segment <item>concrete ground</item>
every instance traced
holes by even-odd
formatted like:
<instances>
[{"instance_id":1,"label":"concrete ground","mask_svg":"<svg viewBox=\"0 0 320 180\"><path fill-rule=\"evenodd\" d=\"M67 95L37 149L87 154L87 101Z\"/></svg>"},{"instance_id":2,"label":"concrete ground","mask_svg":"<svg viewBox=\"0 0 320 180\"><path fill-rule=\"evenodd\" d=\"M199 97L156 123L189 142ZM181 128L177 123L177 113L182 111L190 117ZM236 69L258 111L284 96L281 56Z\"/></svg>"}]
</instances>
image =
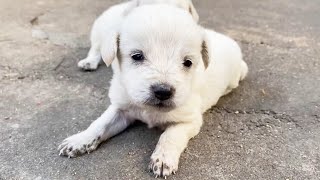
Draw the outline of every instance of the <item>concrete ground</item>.
<instances>
[{"instance_id":1,"label":"concrete ground","mask_svg":"<svg viewBox=\"0 0 320 180\"><path fill-rule=\"evenodd\" d=\"M231 94L221 99L218 104L204 115L205 122L200 134L190 142L188 148L182 156L178 173L169 179L236 179L249 180L254 179L291 180L320 179L320 12L320 1L314 0L301 1L297 0L263 0L200 0L194 1L201 18L200 23L205 26L230 35L240 43L250 70L248 78ZM84 129L105 110L109 103L107 95L111 69L104 66L95 72L82 72L75 66L78 60L85 57L89 46L88 35L93 21L104 9L120 1L116 0L0 0L0 165L0 179L153 179L147 168L149 158L161 132L138 124L100 146L96 152L73 159L58 157L57 145L66 137Z\"/></svg>"}]
</instances>

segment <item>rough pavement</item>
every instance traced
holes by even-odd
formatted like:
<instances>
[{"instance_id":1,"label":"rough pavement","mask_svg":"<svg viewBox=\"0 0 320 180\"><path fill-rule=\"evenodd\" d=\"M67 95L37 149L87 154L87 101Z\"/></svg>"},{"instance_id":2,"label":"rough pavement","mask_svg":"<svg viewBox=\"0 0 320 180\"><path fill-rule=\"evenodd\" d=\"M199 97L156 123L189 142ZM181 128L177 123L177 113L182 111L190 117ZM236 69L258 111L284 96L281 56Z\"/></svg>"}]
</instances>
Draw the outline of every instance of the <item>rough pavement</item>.
<instances>
[{"instance_id":1,"label":"rough pavement","mask_svg":"<svg viewBox=\"0 0 320 180\"><path fill-rule=\"evenodd\" d=\"M250 69L249 77L231 94L221 99L218 104L204 115L205 122L200 134L190 142L186 152L182 154L179 172L169 179L281 179L285 180L320 179L320 22L320 1L314 0L301 1L299 0L265 1L247 0L202 0L194 2L201 18L200 23L205 26L227 34L236 39L241 45ZM120 1L114 0L68 0L0 0L0 172L0 179L149 179L153 178L147 169L149 158L160 134L157 129L148 129L142 124L138 124L100 146L96 152L73 159L58 157L57 145L66 137L84 129L105 110L109 103L107 96L109 82L112 73L110 68L104 66L95 72L82 72L75 66L78 60L85 57L89 47L88 34L93 21L104 9Z\"/></svg>"}]
</instances>

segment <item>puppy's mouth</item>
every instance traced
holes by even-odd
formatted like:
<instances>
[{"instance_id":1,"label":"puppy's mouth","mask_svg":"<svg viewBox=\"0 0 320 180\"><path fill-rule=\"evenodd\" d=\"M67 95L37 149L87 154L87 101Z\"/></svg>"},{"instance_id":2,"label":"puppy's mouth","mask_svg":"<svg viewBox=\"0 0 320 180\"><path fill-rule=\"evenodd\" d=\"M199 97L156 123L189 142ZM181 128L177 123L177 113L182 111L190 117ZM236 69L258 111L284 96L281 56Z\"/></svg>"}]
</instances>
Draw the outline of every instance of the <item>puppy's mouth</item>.
<instances>
[{"instance_id":1,"label":"puppy's mouth","mask_svg":"<svg viewBox=\"0 0 320 180\"><path fill-rule=\"evenodd\" d=\"M164 112L168 112L172 110L176 107L175 103L171 100L161 101L153 98L149 98L151 99L146 100L144 104L150 107L158 110Z\"/></svg>"}]
</instances>

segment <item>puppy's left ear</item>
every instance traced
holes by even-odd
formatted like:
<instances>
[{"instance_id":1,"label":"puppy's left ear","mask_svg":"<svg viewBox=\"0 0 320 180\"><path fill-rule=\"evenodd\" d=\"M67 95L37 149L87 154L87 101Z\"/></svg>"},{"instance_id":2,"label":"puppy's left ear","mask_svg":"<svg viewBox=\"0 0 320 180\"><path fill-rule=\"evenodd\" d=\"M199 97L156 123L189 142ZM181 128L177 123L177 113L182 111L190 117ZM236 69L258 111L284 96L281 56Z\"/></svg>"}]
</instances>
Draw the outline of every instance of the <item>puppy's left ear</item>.
<instances>
[{"instance_id":1,"label":"puppy's left ear","mask_svg":"<svg viewBox=\"0 0 320 180\"><path fill-rule=\"evenodd\" d=\"M208 44L206 39L204 39L201 46L201 52L203 63L206 70L209 65L210 61L209 57Z\"/></svg>"},{"instance_id":2,"label":"puppy's left ear","mask_svg":"<svg viewBox=\"0 0 320 180\"><path fill-rule=\"evenodd\" d=\"M192 2L192 0L189 0L189 5L188 10L191 15L192 15L193 19L197 22L199 21L199 16Z\"/></svg>"},{"instance_id":3,"label":"puppy's left ear","mask_svg":"<svg viewBox=\"0 0 320 180\"><path fill-rule=\"evenodd\" d=\"M107 66L110 66L113 61L116 57L119 50L119 45L120 37L118 33L119 32L113 31L115 32L110 32L104 37L103 42L101 45L100 50L101 55L103 60Z\"/></svg>"}]
</instances>

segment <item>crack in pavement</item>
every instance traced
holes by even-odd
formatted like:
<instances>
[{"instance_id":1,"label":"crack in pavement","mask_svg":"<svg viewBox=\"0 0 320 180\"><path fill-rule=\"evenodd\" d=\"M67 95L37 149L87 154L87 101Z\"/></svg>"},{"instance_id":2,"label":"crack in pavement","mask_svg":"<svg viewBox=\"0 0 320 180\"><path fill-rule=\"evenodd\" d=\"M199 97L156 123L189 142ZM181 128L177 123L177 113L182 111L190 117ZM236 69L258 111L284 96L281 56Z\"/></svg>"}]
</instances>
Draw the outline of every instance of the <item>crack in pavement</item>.
<instances>
[{"instance_id":1,"label":"crack in pavement","mask_svg":"<svg viewBox=\"0 0 320 180\"><path fill-rule=\"evenodd\" d=\"M298 120L295 119L291 116L285 113L275 112L277 111L271 110L258 109L240 110L232 109L224 107L213 107L207 112L215 112L220 114L224 112L230 114L252 114L261 115L265 115L273 117L273 118L282 121L280 122L293 123L297 127L302 128L299 124Z\"/></svg>"},{"instance_id":2,"label":"crack in pavement","mask_svg":"<svg viewBox=\"0 0 320 180\"><path fill-rule=\"evenodd\" d=\"M262 40L258 41L260 42L255 42L248 40L244 39L234 38L237 42L239 42L243 44L248 44L257 45L261 45L271 47L279 47L275 45L264 41Z\"/></svg>"},{"instance_id":3,"label":"crack in pavement","mask_svg":"<svg viewBox=\"0 0 320 180\"><path fill-rule=\"evenodd\" d=\"M29 21L32 26L40 25L39 24L39 17L43 16L45 13L41 13L39 14L34 17Z\"/></svg>"}]
</instances>

